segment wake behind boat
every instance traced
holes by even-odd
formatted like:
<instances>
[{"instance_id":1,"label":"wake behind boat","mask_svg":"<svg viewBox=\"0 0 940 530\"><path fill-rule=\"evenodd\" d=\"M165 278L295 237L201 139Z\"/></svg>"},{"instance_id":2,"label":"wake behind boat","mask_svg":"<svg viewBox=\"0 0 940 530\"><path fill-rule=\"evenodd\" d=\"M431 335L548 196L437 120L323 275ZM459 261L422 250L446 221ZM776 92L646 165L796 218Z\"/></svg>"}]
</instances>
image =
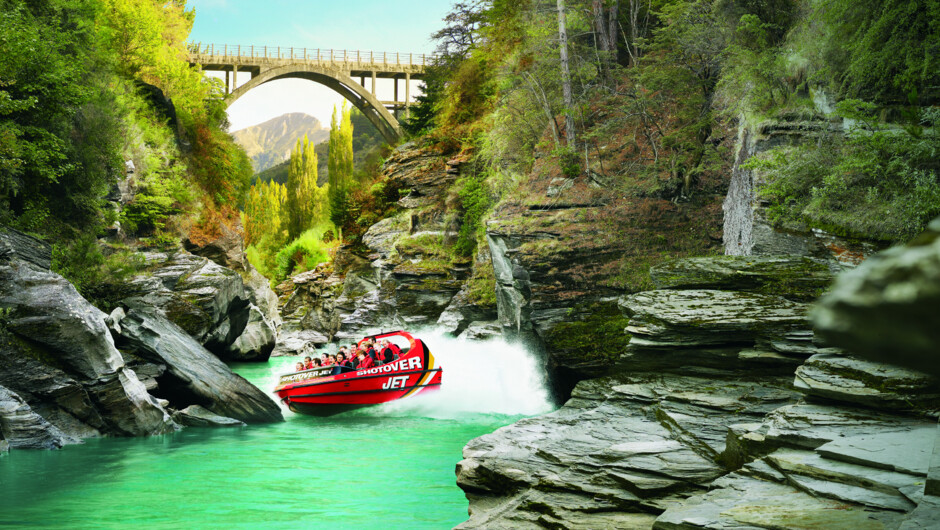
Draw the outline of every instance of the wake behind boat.
<instances>
[{"instance_id":1,"label":"wake behind boat","mask_svg":"<svg viewBox=\"0 0 940 530\"><path fill-rule=\"evenodd\" d=\"M340 367L335 365L315 368L283 375L274 391L285 404L294 412L319 416L327 416L367 406L384 403L440 388L443 368L436 366L435 360L424 342L403 331L395 331L367 337L361 340L359 344L380 339L402 338L408 341L408 346L397 358L388 363L360 370Z\"/></svg>"}]
</instances>

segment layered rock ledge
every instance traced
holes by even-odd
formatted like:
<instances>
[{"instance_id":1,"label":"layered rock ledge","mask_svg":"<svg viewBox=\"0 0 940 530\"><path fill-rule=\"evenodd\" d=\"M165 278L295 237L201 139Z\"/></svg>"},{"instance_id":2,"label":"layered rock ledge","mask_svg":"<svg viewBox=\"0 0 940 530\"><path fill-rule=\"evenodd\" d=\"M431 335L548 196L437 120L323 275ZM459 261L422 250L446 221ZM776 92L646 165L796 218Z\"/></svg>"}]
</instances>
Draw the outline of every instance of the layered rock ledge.
<instances>
[{"instance_id":1,"label":"layered rock ledge","mask_svg":"<svg viewBox=\"0 0 940 530\"><path fill-rule=\"evenodd\" d=\"M567 403L556 412L518 422L467 443L456 477L470 501L470 519L459 528L697 528L720 529L761 528L930 528L940 519L937 498L940 470L940 432L937 425L939 384L935 378L920 372L861 358L822 343L811 328L808 303L831 274L816 262L790 258L769 258L763 262L784 277L796 278L800 266L816 271L798 281L772 282L753 277L755 269L745 257L686 260L658 269L669 273L659 289L621 298L629 339L610 376L579 382Z\"/></svg>"}]
</instances>

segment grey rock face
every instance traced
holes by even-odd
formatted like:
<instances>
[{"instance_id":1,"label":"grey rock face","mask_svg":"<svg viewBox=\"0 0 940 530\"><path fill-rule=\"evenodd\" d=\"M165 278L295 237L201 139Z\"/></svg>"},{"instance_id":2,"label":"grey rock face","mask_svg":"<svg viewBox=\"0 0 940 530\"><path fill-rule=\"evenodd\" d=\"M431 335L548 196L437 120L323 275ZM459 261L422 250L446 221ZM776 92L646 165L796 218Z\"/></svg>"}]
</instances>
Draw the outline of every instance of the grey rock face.
<instances>
[{"instance_id":1,"label":"grey rock face","mask_svg":"<svg viewBox=\"0 0 940 530\"><path fill-rule=\"evenodd\" d=\"M244 330L232 344L226 348L226 358L233 360L260 360L267 359L273 350L277 339L277 332L273 323L266 318L259 308L251 304L249 308L249 318Z\"/></svg>"},{"instance_id":2,"label":"grey rock face","mask_svg":"<svg viewBox=\"0 0 940 530\"><path fill-rule=\"evenodd\" d=\"M620 305L631 318L627 331L632 335L631 344L634 350L680 347L685 346L709 346L739 343L752 343L760 337L768 337L808 328L807 306L778 297L757 294L714 290L693 290L681 291L659 290L638 293L621 298Z\"/></svg>"},{"instance_id":3,"label":"grey rock face","mask_svg":"<svg viewBox=\"0 0 940 530\"><path fill-rule=\"evenodd\" d=\"M797 369L794 384L795 388L808 395L893 411L914 410L940 410L940 382L926 374L891 365L858 359L848 355L819 354L811 357Z\"/></svg>"},{"instance_id":4,"label":"grey rock face","mask_svg":"<svg viewBox=\"0 0 940 530\"><path fill-rule=\"evenodd\" d=\"M151 270L148 274L133 278L124 289L126 293L121 303L131 309L156 308L167 318L182 328L201 344L220 357L232 360L263 360L268 358L276 340L276 326L269 321L267 325L275 334L265 331L260 334L257 325L237 347L233 345L246 331L251 315L251 306L249 290L238 273L204 258L183 252L170 255L157 253L147 255ZM247 344L257 347L253 350L244 350ZM267 340L259 343L261 336ZM255 297L264 295L256 292Z\"/></svg>"},{"instance_id":5,"label":"grey rock face","mask_svg":"<svg viewBox=\"0 0 940 530\"><path fill-rule=\"evenodd\" d=\"M263 276L253 267L249 266L249 270L248 277L245 281L245 285L251 304L255 305L268 320L277 328L283 323L278 308L278 299L271 287L268 279Z\"/></svg>"},{"instance_id":6,"label":"grey rock face","mask_svg":"<svg viewBox=\"0 0 940 530\"><path fill-rule=\"evenodd\" d=\"M829 294L821 299L814 316L814 323L820 335L830 342L869 359L899 364L940 377L940 311L936 311L940 304L940 219L932 222L927 232L906 246L889 249L870 258L856 269L840 275Z\"/></svg>"},{"instance_id":7,"label":"grey rock face","mask_svg":"<svg viewBox=\"0 0 940 530\"><path fill-rule=\"evenodd\" d=\"M0 438L6 448L25 449L57 449L67 444L80 442L66 435L53 425L34 412L24 400L14 393L0 385Z\"/></svg>"},{"instance_id":8,"label":"grey rock face","mask_svg":"<svg viewBox=\"0 0 940 530\"><path fill-rule=\"evenodd\" d=\"M622 297L618 303L630 320L626 330L631 336L626 352L617 363L618 369L633 371L673 370L684 371L694 370L704 374L713 369L723 372L744 370L770 374L789 374L805 358L819 350L812 342L813 336L806 316L808 305L780 297L754 293L712 290L656 290Z\"/></svg>"},{"instance_id":9,"label":"grey rock face","mask_svg":"<svg viewBox=\"0 0 940 530\"><path fill-rule=\"evenodd\" d=\"M325 335L313 330L304 330L281 334L278 342L271 356L289 356L305 354L309 350L318 348L329 343L329 339Z\"/></svg>"},{"instance_id":10,"label":"grey rock face","mask_svg":"<svg viewBox=\"0 0 940 530\"><path fill-rule=\"evenodd\" d=\"M164 318L154 309L141 308L130 310L122 322L121 344L134 350L135 354L149 361L166 365L167 374L160 383L161 388L171 402L175 404L198 404L217 414L249 423L283 421L279 406L263 392L232 372L226 365L200 345L184 331Z\"/></svg>"},{"instance_id":11,"label":"grey rock face","mask_svg":"<svg viewBox=\"0 0 940 530\"><path fill-rule=\"evenodd\" d=\"M113 434L128 435L150 435L172 431L177 427L163 408L153 400L134 372L126 368L105 324L106 315L91 305L62 277L49 271L39 269L24 261L16 260L7 263L0 262L0 306L10 310L5 323L6 331L29 342L21 342L21 351L32 351L34 355L46 355L52 364L69 376L59 378L62 386L76 388L67 378L72 378L80 384L84 392L71 391L78 399L76 406L66 406L63 410L71 409L78 417L92 421L92 426ZM104 420L104 425L96 425L98 417ZM91 413L86 407L94 408L98 414Z\"/></svg>"},{"instance_id":12,"label":"grey rock face","mask_svg":"<svg viewBox=\"0 0 940 530\"><path fill-rule=\"evenodd\" d=\"M755 292L805 300L814 299L831 284L834 277L827 263L800 256L724 256L716 257L680 259L651 268L650 273L652 280L658 289L680 289L687 290L710 289Z\"/></svg>"},{"instance_id":13,"label":"grey rock face","mask_svg":"<svg viewBox=\"0 0 940 530\"><path fill-rule=\"evenodd\" d=\"M666 510L651 527L655 530L692 529L701 528L715 529L774 528L850 528L871 530L897 527L903 517L900 513L886 511L874 512L856 509L849 509L840 501L817 498L792 487L736 474L732 474L715 482L709 492L694 496L683 502Z\"/></svg>"},{"instance_id":14,"label":"grey rock face","mask_svg":"<svg viewBox=\"0 0 940 530\"><path fill-rule=\"evenodd\" d=\"M221 427L242 426L246 425L244 422L215 414L205 408L198 405L192 405L182 410L174 412L173 419L182 425L194 427Z\"/></svg>"},{"instance_id":15,"label":"grey rock face","mask_svg":"<svg viewBox=\"0 0 940 530\"><path fill-rule=\"evenodd\" d=\"M52 252L50 245L24 233L8 228L0 227L0 259L11 260L18 259L31 264L41 269L47 269L51 268Z\"/></svg>"},{"instance_id":16,"label":"grey rock face","mask_svg":"<svg viewBox=\"0 0 940 530\"><path fill-rule=\"evenodd\" d=\"M479 341L500 337L503 331L498 322L494 322L484 321L486 322L472 321L466 328L457 338L464 340Z\"/></svg>"},{"instance_id":17,"label":"grey rock face","mask_svg":"<svg viewBox=\"0 0 940 530\"><path fill-rule=\"evenodd\" d=\"M705 378L658 376L610 378L580 382L566 406L546 416L522 421L471 441L464 449L464 459L457 466L458 483L471 498L471 518L462 528L501 528L542 521L543 507L550 506L547 520L568 528L590 519L599 527L614 525L617 520L650 523L649 516L697 491L726 472L721 460L727 426L743 418L761 419L765 413L796 398L794 393L786 389L786 380L778 378L753 379L745 382L723 383L720 392L712 390L713 381Z\"/></svg>"},{"instance_id":18,"label":"grey rock face","mask_svg":"<svg viewBox=\"0 0 940 530\"><path fill-rule=\"evenodd\" d=\"M450 334L459 336L475 322L496 320L498 315L495 307L486 307L471 303L467 287L465 285L451 300L438 319L437 324L438 328Z\"/></svg>"}]
</instances>

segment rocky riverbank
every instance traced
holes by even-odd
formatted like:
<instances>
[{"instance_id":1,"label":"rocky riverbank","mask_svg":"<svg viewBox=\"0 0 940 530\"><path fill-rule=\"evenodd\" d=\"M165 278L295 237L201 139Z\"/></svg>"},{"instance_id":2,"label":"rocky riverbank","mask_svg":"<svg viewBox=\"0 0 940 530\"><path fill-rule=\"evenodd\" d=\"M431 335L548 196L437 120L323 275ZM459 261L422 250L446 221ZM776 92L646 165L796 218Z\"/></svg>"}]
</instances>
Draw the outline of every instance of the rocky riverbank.
<instances>
[{"instance_id":1,"label":"rocky riverbank","mask_svg":"<svg viewBox=\"0 0 940 530\"><path fill-rule=\"evenodd\" d=\"M208 347L232 359L246 352L250 358L268 354L275 338L258 339L256 309L239 274L185 252L148 255L149 270L115 290L116 308L109 316L83 298L68 281L50 271L51 247L18 231L0 231L0 443L5 448L54 448L98 436L141 436L166 433L191 424L195 425L282 421L279 407L263 392L233 373Z\"/></svg>"},{"instance_id":2,"label":"rocky riverbank","mask_svg":"<svg viewBox=\"0 0 940 530\"><path fill-rule=\"evenodd\" d=\"M458 483L470 499L470 518L461 528L827 528L857 526L864 528L928 528L940 521L934 475L940 472L937 414L940 409L940 382L922 372L869 360L823 344L812 328L807 301L829 282L828 265L802 257L722 257L679 261L654 270L653 277L664 288L619 298L631 340L611 376L579 382L566 405L554 413L520 422L469 442L457 470ZM868 280L840 281L824 308L867 301L858 287L885 277L888 266L879 258L866 268ZM835 337L841 321L824 310L817 321ZM907 339L915 343L933 332L919 319L921 332ZM863 325L857 311L848 313L853 325ZM912 292L931 293L926 285ZM906 251L924 253L926 249L915 247Z\"/></svg>"}]
</instances>

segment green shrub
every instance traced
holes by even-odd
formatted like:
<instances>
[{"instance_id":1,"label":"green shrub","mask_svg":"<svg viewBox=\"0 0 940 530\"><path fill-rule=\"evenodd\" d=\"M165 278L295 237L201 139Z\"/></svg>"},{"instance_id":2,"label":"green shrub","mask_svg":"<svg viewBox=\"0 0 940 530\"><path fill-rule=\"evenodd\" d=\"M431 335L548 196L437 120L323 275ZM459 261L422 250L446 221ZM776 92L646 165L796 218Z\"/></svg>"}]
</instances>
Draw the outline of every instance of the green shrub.
<instances>
[{"instance_id":1,"label":"green shrub","mask_svg":"<svg viewBox=\"0 0 940 530\"><path fill-rule=\"evenodd\" d=\"M940 150L940 138L935 129L889 128L879 124L874 117L877 107L850 99L839 105L840 112L855 119L859 125L844 138L840 135L824 138L814 145L775 148L746 165L764 172L764 182L759 194L770 201L769 217L774 224L783 228L805 229L808 224L840 235L870 238L899 242L908 240L922 231L930 220L940 214L940 160L936 155ZM924 123L935 123L940 112L929 109L920 113Z\"/></svg>"},{"instance_id":2,"label":"green shrub","mask_svg":"<svg viewBox=\"0 0 940 530\"><path fill-rule=\"evenodd\" d=\"M330 261L330 255L331 245L323 241L324 235L330 230L330 226L318 226L306 231L278 252L276 256L276 276L278 280L282 280L294 274L310 270L320 263Z\"/></svg>"}]
</instances>

